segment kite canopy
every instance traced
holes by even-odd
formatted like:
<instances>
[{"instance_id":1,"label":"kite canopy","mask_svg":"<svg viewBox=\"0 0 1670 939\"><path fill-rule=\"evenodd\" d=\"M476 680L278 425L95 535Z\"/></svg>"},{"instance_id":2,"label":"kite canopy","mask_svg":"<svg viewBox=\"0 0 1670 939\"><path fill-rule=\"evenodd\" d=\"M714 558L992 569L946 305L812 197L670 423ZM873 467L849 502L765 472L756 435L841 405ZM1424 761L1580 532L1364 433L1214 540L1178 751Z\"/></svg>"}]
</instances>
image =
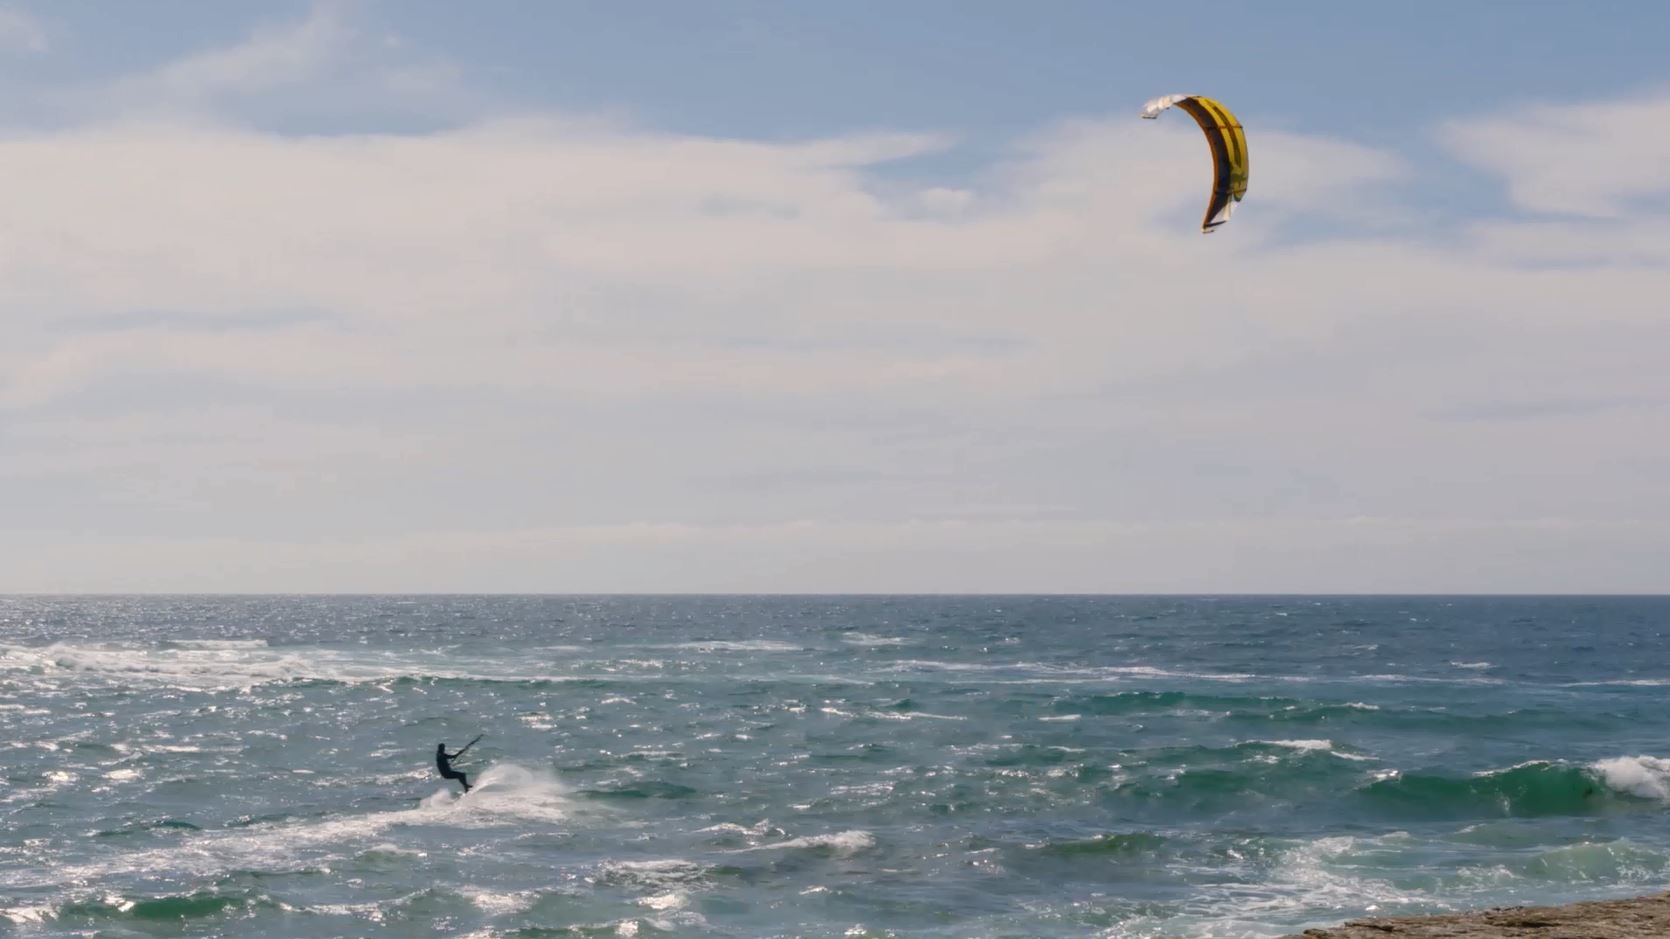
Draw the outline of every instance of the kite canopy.
<instances>
[{"instance_id":1,"label":"kite canopy","mask_svg":"<svg viewBox=\"0 0 1670 939\"><path fill-rule=\"evenodd\" d=\"M1246 194L1249 176L1249 162L1247 144L1242 125L1220 102L1202 96L1177 94L1153 99L1144 106L1141 115L1144 119L1156 119L1166 109L1177 106L1191 115L1203 131L1211 148L1214 166L1213 187L1202 225L1202 233L1210 233L1229 219L1235 206Z\"/></svg>"}]
</instances>

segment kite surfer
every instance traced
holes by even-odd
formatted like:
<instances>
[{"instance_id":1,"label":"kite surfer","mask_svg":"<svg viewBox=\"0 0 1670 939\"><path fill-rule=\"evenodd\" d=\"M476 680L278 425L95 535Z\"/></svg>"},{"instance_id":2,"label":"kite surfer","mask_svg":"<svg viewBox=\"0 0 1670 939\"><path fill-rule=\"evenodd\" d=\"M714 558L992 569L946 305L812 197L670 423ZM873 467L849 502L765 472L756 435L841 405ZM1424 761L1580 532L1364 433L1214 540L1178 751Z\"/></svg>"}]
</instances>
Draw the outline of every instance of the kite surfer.
<instances>
[{"instance_id":1,"label":"kite surfer","mask_svg":"<svg viewBox=\"0 0 1670 939\"><path fill-rule=\"evenodd\" d=\"M437 744L435 756L436 764L438 770L443 779L457 779L463 786L464 792L468 793L472 787L467 778L466 774L452 768L451 761L460 757L484 735L479 735L461 749L449 755L446 751L446 746L444 742Z\"/></svg>"}]
</instances>

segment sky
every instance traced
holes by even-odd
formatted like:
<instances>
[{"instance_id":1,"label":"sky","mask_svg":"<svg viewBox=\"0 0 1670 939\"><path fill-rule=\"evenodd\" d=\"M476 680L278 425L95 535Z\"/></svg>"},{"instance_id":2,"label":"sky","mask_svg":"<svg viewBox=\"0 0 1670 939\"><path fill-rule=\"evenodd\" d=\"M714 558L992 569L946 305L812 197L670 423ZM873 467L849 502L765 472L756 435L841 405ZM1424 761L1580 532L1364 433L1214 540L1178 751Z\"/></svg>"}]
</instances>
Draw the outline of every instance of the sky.
<instances>
[{"instance_id":1,"label":"sky","mask_svg":"<svg viewBox=\"0 0 1670 939\"><path fill-rule=\"evenodd\" d=\"M617 592L1556 593L1670 592L1670 69L1670 5L1655 3L1282 3L710 2L702 4L157 1L122 5L62 0L0 8L0 592ZM1248 196L1223 231L1200 235L1211 157L1185 114L1138 120L1143 101L1179 91L1222 99L1246 125L1253 171Z\"/></svg>"}]
</instances>

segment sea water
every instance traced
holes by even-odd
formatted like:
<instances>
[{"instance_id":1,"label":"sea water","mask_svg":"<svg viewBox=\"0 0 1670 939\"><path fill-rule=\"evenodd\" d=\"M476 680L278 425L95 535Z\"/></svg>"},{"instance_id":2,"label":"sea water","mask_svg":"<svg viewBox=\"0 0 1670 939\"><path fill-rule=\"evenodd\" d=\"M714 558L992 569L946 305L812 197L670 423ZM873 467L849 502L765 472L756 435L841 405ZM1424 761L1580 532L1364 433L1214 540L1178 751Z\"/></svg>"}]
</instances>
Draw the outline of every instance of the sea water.
<instances>
[{"instance_id":1,"label":"sea water","mask_svg":"<svg viewBox=\"0 0 1670 939\"><path fill-rule=\"evenodd\" d=\"M1632 895L1670 880L1670 599L1634 598L548 597L0 597L0 932L14 935L295 937L426 936L1024 937L1273 936L1350 917ZM459 763L477 786L466 798L433 771L436 742L455 748L486 735Z\"/></svg>"}]
</instances>

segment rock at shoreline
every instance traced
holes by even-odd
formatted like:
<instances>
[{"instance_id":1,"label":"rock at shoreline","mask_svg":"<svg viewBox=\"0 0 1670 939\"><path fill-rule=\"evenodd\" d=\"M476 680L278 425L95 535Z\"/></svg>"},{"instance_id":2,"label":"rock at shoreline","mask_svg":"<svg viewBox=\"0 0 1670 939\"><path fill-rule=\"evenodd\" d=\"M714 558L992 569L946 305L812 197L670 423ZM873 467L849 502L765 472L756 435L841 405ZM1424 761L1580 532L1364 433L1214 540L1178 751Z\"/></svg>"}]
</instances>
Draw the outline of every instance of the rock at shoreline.
<instances>
[{"instance_id":1,"label":"rock at shoreline","mask_svg":"<svg viewBox=\"0 0 1670 939\"><path fill-rule=\"evenodd\" d=\"M1350 921L1339 927L1306 930L1299 939L1514 939L1641 939L1670 937L1670 893L1629 899L1577 903L1560 906L1496 908L1482 911L1407 918L1376 918Z\"/></svg>"}]
</instances>

